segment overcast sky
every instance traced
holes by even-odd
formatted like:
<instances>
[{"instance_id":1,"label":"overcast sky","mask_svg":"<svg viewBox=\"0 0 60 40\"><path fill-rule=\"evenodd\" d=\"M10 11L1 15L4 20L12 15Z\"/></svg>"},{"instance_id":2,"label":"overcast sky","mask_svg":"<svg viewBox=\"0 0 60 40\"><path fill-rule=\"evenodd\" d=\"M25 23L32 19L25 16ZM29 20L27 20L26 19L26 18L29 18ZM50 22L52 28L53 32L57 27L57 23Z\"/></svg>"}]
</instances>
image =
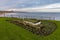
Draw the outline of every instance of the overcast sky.
<instances>
[{"instance_id":1,"label":"overcast sky","mask_svg":"<svg viewBox=\"0 0 60 40\"><path fill-rule=\"evenodd\" d=\"M0 10L2 10L12 8L21 8L32 7L36 7L48 5L53 4L60 3L60 0L0 0Z\"/></svg>"}]
</instances>

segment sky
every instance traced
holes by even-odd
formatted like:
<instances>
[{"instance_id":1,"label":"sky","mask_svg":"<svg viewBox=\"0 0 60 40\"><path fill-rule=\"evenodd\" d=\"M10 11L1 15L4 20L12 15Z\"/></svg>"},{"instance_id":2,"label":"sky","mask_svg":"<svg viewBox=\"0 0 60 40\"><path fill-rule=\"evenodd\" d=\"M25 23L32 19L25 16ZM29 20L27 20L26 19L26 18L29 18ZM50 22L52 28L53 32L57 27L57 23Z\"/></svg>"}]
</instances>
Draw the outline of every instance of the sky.
<instances>
[{"instance_id":1,"label":"sky","mask_svg":"<svg viewBox=\"0 0 60 40\"><path fill-rule=\"evenodd\" d=\"M47 5L54 4L59 4L60 7L60 0L0 0L0 10L3 10L13 8L25 8L34 7L38 7Z\"/></svg>"}]
</instances>

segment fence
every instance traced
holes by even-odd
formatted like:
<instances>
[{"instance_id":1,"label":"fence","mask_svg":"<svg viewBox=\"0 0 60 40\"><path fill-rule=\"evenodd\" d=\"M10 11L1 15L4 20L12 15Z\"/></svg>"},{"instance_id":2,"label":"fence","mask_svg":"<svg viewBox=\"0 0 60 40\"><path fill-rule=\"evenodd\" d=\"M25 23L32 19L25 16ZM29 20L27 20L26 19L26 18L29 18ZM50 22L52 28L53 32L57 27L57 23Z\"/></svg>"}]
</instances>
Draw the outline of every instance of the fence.
<instances>
[{"instance_id":1,"label":"fence","mask_svg":"<svg viewBox=\"0 0 60 40\"><path fill-rule=\"evenodd\" d=\"M22 15L24 16L20 15L7 15L5 14L1 16L0 17L10 17L21 18L27 18L36 19L47 20L55 20L55 17L51 17L45 16L34 16Z\"/></svg>"}]
</instances>

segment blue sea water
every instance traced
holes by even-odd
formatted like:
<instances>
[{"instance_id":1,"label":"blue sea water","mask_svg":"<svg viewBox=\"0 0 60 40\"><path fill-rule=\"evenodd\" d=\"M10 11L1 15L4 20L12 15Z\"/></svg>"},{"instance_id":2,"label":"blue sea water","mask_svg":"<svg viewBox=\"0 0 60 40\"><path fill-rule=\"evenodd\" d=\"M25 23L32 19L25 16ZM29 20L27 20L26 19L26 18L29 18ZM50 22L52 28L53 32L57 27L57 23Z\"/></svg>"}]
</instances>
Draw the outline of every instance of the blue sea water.
<instances>
[{"instance_id":1,"label":"blue sea water","mask_svg":"<svg viewBox=\"0 0 60 40\"><path fill-rule=\"evenodd\" d=\"M17 16L15 15L23 17L24 16L30 16L38 18L42 16L45 17L55 17L56 20L60 20L60 12L29 12L25 13L10 13L6 14L6 16L13 15Z\"/></svg>"}]
</instances>

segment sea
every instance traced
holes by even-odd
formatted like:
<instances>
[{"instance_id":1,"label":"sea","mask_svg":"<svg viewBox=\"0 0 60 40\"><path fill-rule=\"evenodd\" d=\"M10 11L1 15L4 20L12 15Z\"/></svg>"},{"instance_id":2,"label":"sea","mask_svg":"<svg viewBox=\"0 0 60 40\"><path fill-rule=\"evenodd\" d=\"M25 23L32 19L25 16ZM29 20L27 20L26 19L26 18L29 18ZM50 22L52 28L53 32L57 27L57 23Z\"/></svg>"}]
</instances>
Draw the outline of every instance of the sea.
<instances>
[{"instance_id":1,"label":"sea","mask_svg":"<svg viewBox=\"0 0 60 40\"><path fill-rule=\"evenodd\" d=\"M20 17L25 18L23 17L30 18L38 18L39 19L40 18L45 19L43 18L49 19L49 18L57 20L60 20L60 12L22 12L20 13L7 13L0 15L0 16L11 17L11 16L14 17Z\"/></svg>"}]
</instances>

